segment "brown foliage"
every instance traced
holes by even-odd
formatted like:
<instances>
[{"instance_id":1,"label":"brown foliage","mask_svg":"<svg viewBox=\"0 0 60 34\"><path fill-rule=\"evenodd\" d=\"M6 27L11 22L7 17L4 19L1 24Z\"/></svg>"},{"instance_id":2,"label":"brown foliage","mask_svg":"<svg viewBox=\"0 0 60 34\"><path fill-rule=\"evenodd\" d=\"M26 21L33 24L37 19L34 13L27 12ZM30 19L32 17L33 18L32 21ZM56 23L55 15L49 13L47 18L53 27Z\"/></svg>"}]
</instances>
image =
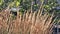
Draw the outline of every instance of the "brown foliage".
<instances>
[{"instance_id":1,"label":"brown foliage","mask_svg":"<svg viewBox=\"0 0 60 34\"><path fill-rule=\"evenodd\" d=\"M0 34L52 34L52 27L55 20L52 20L54 16L53 14L51 15L50 15L47 13L46 12L43 16L42 13L42 11L34 12L35 13L27 11L27 12L23 14L25 15L19 15L19 12L17 12L17 16L15 20L12 20L11 14L10 14L9 10L5 10L1 12L0 13Z\"/></svg>"}]
</instances>

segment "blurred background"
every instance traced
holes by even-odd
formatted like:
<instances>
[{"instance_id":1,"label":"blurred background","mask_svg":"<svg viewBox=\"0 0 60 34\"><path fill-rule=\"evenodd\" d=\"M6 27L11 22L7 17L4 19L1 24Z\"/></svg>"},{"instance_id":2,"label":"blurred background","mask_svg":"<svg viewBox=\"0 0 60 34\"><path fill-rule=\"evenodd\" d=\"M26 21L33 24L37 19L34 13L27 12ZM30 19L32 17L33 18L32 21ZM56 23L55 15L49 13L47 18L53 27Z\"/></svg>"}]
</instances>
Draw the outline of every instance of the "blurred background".
<instances>
[{"instance_id":1,"label":"blurred background","mask_svg":"<svg viewBox=\"0 0 60 34\"><path fill-rule=\"evenodd\" d=\"M60 16L60 0L0 0L0 11L4 9L5 9L9 8L11 11L16 12L17 10L21 13L22 13L23 15L24 11L28 10L32 10L34 13L34 11L38 11L39 10L42 3L43 1L43 13L46 12L48 12L50 14L54 12L55 12L55 15L58 16L58 20L60 18L59 14Z\"/></svg>"}]
</instances>

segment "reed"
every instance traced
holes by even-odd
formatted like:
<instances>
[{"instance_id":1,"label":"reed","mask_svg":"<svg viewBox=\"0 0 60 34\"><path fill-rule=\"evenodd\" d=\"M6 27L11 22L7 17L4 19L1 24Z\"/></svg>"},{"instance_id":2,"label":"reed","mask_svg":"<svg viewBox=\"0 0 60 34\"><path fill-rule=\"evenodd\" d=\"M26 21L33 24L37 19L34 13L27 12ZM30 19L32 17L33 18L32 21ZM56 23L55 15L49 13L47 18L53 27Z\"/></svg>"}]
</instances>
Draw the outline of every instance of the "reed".
<instances>
[{"instance_id":1,"label":"reed","mask_svg":"<svg viewBox=\"0 0 60 34\"><path fill-rule=\"evenodd\" d=\"M12 18L9 10L2 10L4 11L0 12L0 34L52 34L52 28L55 21L55 19L53 19L54 15L54 13L51 15L47 14L49 13L42 14L42 11L41 10L33 12L30 11L29 13L28 9L23 15L19 15L19 12L17 12L17 16L15 20L12 20Z\"/></svg>"}]
</instances>

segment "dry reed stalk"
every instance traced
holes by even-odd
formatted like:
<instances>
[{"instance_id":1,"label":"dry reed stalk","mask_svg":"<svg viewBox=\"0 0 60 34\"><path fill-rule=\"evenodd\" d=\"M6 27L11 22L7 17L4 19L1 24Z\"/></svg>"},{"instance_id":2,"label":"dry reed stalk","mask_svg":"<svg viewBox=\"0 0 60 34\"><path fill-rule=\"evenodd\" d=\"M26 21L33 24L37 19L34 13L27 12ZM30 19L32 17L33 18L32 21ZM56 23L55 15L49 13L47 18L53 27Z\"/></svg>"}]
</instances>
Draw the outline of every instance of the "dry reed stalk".
<instances>
[{"instance_id":1,"label":"dry reed stalk","mask_svg":"<svg viewBox=\"0 0 60 34\"><path fill-rule=\"evenodd\" d=\"M54 15L52 15L54 14L50 15L47 13L46 12L43 16L42 13L42 11L38 11L38 12L35 11L34 13L32 12L27 11L27 12L22 15L19 15L19 11L17 14L18 14L15 20L12 20L9 10L1 12L0 17L0 33L2 34L6 34L4 33L9 34L52 34L52 27L55 21L56 20L53 20Z\"/></svg>"},{"instance_id":2,"label":"dry reed stalk","mask_svg":"<svg viewBox=\"0 0 60 34\"><path fill-rule=\"evenodd\" d=\"M53 20L54 15L52 13L51 17L48 13L45 13L43 16L42 13L43 7L42 9L43 5L42 7L43 3L43 1L41 5L41 6L38 12L35 11L34 14L31 10L31 12L27 11L27 12L23 14L25 15L19 15L19 12L17 12L17 16L15 20L12 20L10 13L10 11L8 10L4 10L1 12L0 13L0 34L52 34L52 27L55 21L56 20Z\"/></svg>"}]
</instances>

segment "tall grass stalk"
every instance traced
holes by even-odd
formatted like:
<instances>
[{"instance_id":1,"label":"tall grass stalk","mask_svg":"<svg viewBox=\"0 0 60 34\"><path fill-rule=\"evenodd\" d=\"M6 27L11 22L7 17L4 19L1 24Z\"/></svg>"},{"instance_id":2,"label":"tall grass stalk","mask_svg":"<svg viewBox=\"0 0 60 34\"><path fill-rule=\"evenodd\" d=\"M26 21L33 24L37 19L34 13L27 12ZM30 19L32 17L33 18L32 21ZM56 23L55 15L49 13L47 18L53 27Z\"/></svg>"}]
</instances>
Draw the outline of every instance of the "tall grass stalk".
<instances>
[{"instance_id":1,"label":"tall grass stalk","mask_svg":"<svg viewBox=\"0 0 60 34\"><path fill-rule=\"evenodd\" d=\"M46 13L42 15L42 12L38 11L37 13L37 11L33 12L26 11L23 15L19 15L19 11L15 20L12 20L11 14L10 14L9 10L5 10L1 12L0 13L0 34L52 34L52 28L55 21L55 18L53 21L54 14L50 15L47 13Z\"/></svg>"}]
</instances>

